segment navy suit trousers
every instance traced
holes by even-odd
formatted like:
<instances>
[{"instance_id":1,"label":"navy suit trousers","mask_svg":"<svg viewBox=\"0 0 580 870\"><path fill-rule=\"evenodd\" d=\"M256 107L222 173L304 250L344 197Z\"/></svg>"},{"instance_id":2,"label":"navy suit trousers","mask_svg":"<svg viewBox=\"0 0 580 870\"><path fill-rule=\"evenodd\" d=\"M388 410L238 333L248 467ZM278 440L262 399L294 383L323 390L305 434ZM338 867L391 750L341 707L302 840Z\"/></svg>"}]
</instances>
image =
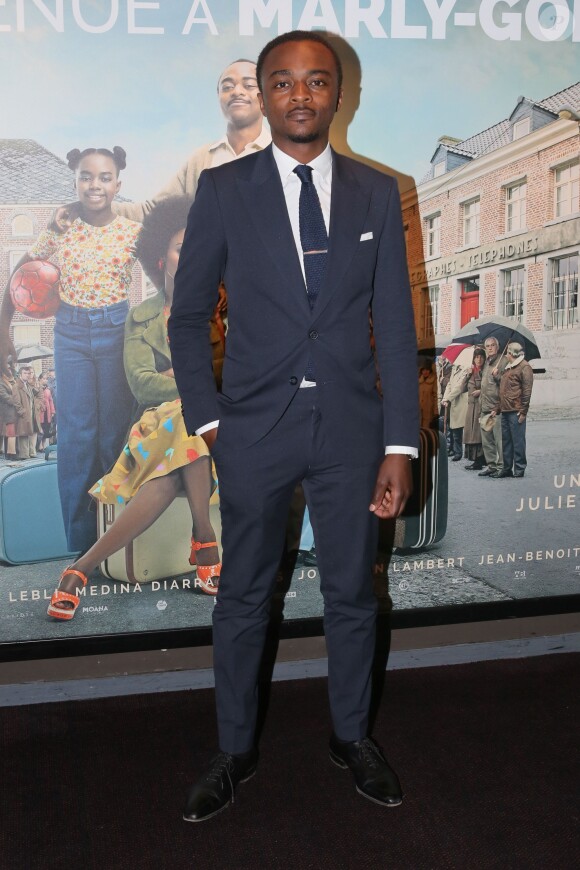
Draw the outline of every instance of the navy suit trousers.
<instances>
[{"instance_id":1,"label":"navy suit trousers","mask_svg":"<svg viewBox=\"0 0 580 870\"><path fill-rule=\"evenodd\" d=\"M254 746L258 698L257 681L269 619L270 604L284 544L289 506L297 483L302 481L314 532L324 606L324 624L329 660L329 700L334 731L341 740L358 740L367 734L377 604L373 591L372 570L376 554L378 521L368 509L382 455L344 456L344 461L328 463L324 456L335 456L341 433L328 430L317 403L317 388L300 389L275 427L257 443L240 449L220 445L219 432L213 453L218 473L222 522L223 566L213 618L214 664L220 750L238 755Z\"/></svg>"}]
</instances>

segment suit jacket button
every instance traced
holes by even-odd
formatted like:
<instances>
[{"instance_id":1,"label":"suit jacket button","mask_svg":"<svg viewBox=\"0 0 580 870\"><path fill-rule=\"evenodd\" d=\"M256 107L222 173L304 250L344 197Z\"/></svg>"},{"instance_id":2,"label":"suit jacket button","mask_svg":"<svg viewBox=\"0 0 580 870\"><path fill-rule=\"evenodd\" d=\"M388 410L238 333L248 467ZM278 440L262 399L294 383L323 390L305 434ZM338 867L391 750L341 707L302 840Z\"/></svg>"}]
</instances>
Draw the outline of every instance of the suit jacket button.
<instances>
[{"instance_id":1,"label":"suit jacket button","mask_svg":"<svg viewBox=\"0 0 580 870\"><path fill-rule=\"evenodd\" d=\"M298 381L297 377L293 376L292 376L289 381L290 384L292 385L296 385Z\"/></svg>"},{"instance_id":2,"label":"suit jacket button","mask_svg":"<svg viewBox=\"0 0 580 870\"><path fill-rule=\"evenodd\" d=\"M309 333L309 338L313 340L316 340L318 337L318 332L315 330L311 330Z\"/></svg>"}]
</instances>

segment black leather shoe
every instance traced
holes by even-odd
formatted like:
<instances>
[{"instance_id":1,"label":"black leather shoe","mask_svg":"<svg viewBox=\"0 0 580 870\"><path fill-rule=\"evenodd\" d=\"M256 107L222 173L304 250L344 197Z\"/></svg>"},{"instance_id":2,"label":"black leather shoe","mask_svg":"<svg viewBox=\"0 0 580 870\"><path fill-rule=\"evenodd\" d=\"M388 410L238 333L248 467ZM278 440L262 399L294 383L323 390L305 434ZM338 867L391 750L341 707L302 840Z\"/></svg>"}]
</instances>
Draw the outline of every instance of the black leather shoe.
<instances>
[{"instance_id":1,"label":"black leather shoe","mask_svg":"<svg viewBox=\"0 0 580 870\"><path fill-rule=\"evenodd\" d=\"M258 756L257 750L253 750L248 756L236 756L222 751L216 756L206 774L195 783L189 794L183 814L184 821L195 822L201 822L214 816L234 802L234 793L237 785L250 779L256 772Z\"/></svg>"},{"instance_id":2,"label":"black leather shoe","mask_svg":"<svg viewBox=\"0 0 580 870\"><path fill-rule=\"evenodd\" d=\"M512 470L508 469L503 469L497 473L497 478L511 478L514 476Z\"/></svg>"},{"instance_id":3,"label":"black leather shoe","mask_svg":"<svg viewBox=\"0 0 580 870\"><path fill-rule=\"evenodd\" d=\"M478 471L482 469L483 465L479 463L473 463L466 466L465 467L466 470L474 471Z\"/></svg>"},{"instance_id":4,"label":"black leather shoe","mask_svg":"<svg viewBox=\"0 0 580 870\"><path fill-rule=\"evenodd\" d=\"M365 738L359 741L345 743L340 741L332 734L330 741L330 758L338 767L350 769L354 776L357 792L368 799L383 806L392 807L400 805L402 801L402 791L397 775L389 765L378 747L371 738Z\"/></svg>"},{"instance_id":5,"label":"black leather shoe","mask_svg":"<svg viewBox=\"0 0 580 870\"><path fill-rule=\"evenodd\" d=\"M514 472L513 477L516 478L523 478L524 476L524 472Z\"/></svg>"},{"instance_id":6,"label":"black leather shoe","mask_svg":"<svg viewBox=\"0 0 580 870\"><path fill-rule=\"evenodd\" d=\"M487 468L484 470L479 472L478 476L484 477L488 476L492 476L496 475L496 473L493 469Z\"/></svg>"},{"instance_id":7,"label":"black leather shoe","mask_svg":"<svg viewBox=\"0 0 580 870\"><path fill-rule=\"evenodd\" d=\"M456 462L460 461L463 457L461 456L455 456L454 454L451 461Z\"/></svg>"}]
</instances>

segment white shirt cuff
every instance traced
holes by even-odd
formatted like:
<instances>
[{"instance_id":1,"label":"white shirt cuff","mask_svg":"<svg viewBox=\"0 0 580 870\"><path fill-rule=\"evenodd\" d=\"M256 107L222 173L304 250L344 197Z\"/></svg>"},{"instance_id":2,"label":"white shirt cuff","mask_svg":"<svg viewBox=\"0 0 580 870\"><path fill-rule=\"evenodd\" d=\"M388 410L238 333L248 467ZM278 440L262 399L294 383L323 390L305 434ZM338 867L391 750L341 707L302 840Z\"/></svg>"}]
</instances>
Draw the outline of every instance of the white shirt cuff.
<instances>
[{"instance_id":1,"label":"white shirt cuff","mask_svg":"<svg viewBox=\"0 0 580 870\"><path fill-rule=\"evenodd\" d=\"M392 445L385 447L385 455L394 454L401 454L408 455L412 459L418 458L418 449L406 446Z\"/></svg>"},{"instance_id":2,"label":"white shirt cuff","mask_svg":"<svg viewBox=\"0 0 580 870\"><path fill-rule=\"evenodd\" d=\"M201 435L206 432L212 429L217 428L219 424L219 420L216 420L204 425L196 430L195 431L195 435Z\"/></svg>"}]
</instances>

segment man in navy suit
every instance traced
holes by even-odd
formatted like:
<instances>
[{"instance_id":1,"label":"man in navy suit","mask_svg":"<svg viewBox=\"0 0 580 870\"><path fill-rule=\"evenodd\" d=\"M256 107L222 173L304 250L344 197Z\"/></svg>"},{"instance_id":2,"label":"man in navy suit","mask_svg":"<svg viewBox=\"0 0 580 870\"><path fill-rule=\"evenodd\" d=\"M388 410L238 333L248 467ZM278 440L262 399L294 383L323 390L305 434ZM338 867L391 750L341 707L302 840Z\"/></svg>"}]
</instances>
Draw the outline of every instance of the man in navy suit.
<instances>
[{"instance_id":1,"label":"man in navy suit","mask_svg":"<svg viewBox=\"0 0 580 870\"><path fill-rule=\"evenodd\" d=\"M220 752L190 792L183 818L202 822L230 804L237 784L250 778L256 771L257 679L290 502L297 482L303 485L315 534L328 652L328 688L333 729L329 756L338 766L352 770L358 792L385 807L402 803L399 781L374 741L367 736L376 611L371 578L377 542L378 518L398 517L411 491L410 457L417 455L418 419L415 336L399 198L394 179L333 152L328 143L329 127L342 98L340 61L331 45L318 33L294 31L273 39L261 52L257 69L261 108L271 127L273 146L241 160L204 172L191 210L177 274L169 331L173 363L188 432L202 434L214 456L220 483L223 565L213 620L214 662ZM221 279L227 285L229 325L221 396L215 393L207 328ZM371 318L383 396L376 390L376 369L370 341Z\"/></svg>"}]
</instances>

